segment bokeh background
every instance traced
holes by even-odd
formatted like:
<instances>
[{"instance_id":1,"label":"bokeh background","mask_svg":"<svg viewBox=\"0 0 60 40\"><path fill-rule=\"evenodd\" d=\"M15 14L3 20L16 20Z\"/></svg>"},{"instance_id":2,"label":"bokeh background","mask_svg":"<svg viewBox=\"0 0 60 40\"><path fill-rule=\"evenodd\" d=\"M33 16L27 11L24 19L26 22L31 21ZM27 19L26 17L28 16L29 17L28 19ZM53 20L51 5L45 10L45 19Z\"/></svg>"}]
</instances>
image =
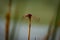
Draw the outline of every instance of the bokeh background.
<instances>
[{"instance_id":1,"label":"bokeh background","mask_svg":"<svg viewBox=\"0 0 60 40\"><path fill-rule=\"evenodd\" d=\"M14 40L27 40L28 38L28 20L27 20L24 18L23 17L24 15L30 13L34 16L32 21L31 32L31 40L35 40L36 37L36 40L42 40L47 34L50 23L53 18L54 22L53 20L52 25L53 27L54 25L57 9L57 5L58 7L59 0L12 0L11 12L10 21L10 27L9 25L10 29L10 32L9 30L10 34L8 35L12 35L11 34L13 27L17 27L15 29L14 36ZM5 31L6 19L6 15L8 11L8 6L9 0L0 0L0 40L5 40ZM40 17L40 21L39 19Z\"/></svg>"}]
</instances>

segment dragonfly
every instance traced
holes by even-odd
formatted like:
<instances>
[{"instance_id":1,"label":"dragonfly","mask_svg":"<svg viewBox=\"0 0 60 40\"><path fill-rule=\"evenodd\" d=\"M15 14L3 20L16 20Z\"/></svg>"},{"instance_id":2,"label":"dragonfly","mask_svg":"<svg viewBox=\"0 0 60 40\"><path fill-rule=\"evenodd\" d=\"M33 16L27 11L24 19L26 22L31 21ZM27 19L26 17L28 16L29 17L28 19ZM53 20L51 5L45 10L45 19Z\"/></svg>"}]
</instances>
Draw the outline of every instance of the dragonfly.
<instances>
[{"instance_id":1,"label":"dragonfly","mask_svg":"<svg viewBox=\"0 0 60 40\"><path fill-rule=\"evenodd\" d=\"M34 23L40 23L40 17L35 15L34 15L32 16L31 17L31 22ZM25 15L31 14L32 15L31 13L26 13L28 14L24 14L21 19L23 21L27 21L28 19L29 18Z\"/></svg>"},{"instance_id":2,"label":"dragonfly","mask_svg":"<svg viewBox=\"0 0 60 40\"><path fill-rule=\"evenodd\" d=\"M23 16L23 19L28 19L28 22L29 22L28 25L30 25L28 26L28 40L30 40L30 31L31 31L31 24L33 19L37 19L37 22L39 22L40 21L40 17L33 16L31 13L26 14ZM35 21L36 21L36 20Z\"/></svg>"}]
</instances>

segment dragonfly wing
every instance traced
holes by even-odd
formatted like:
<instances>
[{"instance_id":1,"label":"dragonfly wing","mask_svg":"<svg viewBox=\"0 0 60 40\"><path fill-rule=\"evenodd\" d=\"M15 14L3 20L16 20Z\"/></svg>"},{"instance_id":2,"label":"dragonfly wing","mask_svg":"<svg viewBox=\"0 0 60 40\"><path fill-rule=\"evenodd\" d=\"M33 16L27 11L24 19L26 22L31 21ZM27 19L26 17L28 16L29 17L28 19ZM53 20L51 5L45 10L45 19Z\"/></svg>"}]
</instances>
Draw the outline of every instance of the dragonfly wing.
<instances>
[{"instance_id":1,"label":"dragonfly wing","mask_svg":"<svg viewBox=\"0 0 60 40\"><path fill-rule=\"evenodd\" d=\"M40 17L32 16L32 21L36 22L40 22Z\"/></svg>"}]
</instances>

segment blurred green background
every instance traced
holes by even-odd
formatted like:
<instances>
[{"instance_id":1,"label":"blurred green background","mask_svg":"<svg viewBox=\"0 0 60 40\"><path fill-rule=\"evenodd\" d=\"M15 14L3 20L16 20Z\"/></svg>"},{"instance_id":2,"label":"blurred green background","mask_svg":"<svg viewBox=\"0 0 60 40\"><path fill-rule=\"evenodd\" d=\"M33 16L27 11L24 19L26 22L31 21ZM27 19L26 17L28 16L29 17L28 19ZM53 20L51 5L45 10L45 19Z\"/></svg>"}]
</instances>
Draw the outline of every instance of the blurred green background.
<instances>
[{"instance_id":1,"label":"blurred green background","mask_svg":"<svg viewBox=\"0 0 60 40\"><path fill-rule=\"evenodd\" d=\"M23 16L24 16L25 14L31 13L34 16L32 18L34 19L32 20L32 27L31 27L31 38L32 40L35 39L35 35L37 37L37 40L38 38L42 38L43 37L44 38L47 35L47 32L48 32L48 27L50 26L50 22L52 21L52 23L55 23L55 19L57 14L58 3L59 3L59 0L12 0L12 5L11 5L11 16L10 16L11 18L10 18L10 33L12 33L13 35L10 34L12 36L12 38L15 38L15 40L19 39L19 40L22 40L23 39L23 40L27 40L28 37L27 37L28 35L27 36L28 32L27 31L28 31L28 20L26 20ZM3 31L0 31L0 38L1 40L4 40L4 37L5 37L5 24L6 24L6 15L8 11L8 4L9 4L9 0L0 0L0 29ZM13 32L11 32L12 30L15 30ZM41 19L39 20L39 18ZM34 26L33 24L35 24ZM52 25L55 26L55 25ZM60 15L59 16L60 17ZM53 21L52 20L53 20ZM27 23L27 24L26 24Z\"/></svg>"},{"instance_id":2,"label":"blurred green background","mask_svg":"<svg viewBox=\"0 0 60 40\"><path fill-rule=\"evenodd\" d=\"M18 13L18 15L16 15L16 17L19 16L19 20L23 18L21 17L26 14L31 13L33 16L40 17L40 22L37 23L44 24L49 24L53 16L54 17L55 16L57 7L59 0L12 0L11 14L11 19L13 19L14 15ZM8 11L8 6L9 0L3 0L5 1L1 0L0 1L0 16L4 18L5 18L6 14ZM16 12L17 9L18 12ZM35 18L35 20L36 20L36 19Z\"/></svg>"}]
</instances>

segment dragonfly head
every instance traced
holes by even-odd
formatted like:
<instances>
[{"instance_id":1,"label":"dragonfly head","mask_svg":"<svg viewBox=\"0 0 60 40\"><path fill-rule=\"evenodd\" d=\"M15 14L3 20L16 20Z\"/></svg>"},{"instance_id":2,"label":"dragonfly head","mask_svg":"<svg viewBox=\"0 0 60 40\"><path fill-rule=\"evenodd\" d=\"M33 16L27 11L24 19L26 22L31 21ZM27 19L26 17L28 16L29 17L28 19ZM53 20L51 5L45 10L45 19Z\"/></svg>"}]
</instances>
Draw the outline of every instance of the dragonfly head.
<instances>
[{"instance_id":1,"label":"dragonfly head","mask_svg":"<svg viewBox=\"0 0 60 40\"><path fill-rule=\"evenodd\" d=\"M25 17L31 18L32 14L26 14Z\"/></svg>"}]
</instances>

